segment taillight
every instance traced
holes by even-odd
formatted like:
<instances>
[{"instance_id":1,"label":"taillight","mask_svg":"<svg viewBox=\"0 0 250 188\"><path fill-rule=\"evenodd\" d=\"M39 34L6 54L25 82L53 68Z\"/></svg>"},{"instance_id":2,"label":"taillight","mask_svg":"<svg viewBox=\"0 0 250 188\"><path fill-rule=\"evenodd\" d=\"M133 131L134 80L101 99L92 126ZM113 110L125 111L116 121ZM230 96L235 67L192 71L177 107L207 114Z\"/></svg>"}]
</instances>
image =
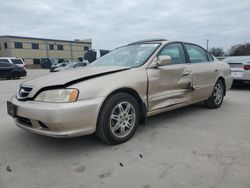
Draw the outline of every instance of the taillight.
<instances>
[{"instance_id":1,"label":"taillight","mask_svg":"<svg viewBox=\"0 0 250 188\"><path fill-rule=\"evenodd\" d=\"M250 65L245 65L244 68L244 70L250 70Z\"/></svg>"}]
</instances>

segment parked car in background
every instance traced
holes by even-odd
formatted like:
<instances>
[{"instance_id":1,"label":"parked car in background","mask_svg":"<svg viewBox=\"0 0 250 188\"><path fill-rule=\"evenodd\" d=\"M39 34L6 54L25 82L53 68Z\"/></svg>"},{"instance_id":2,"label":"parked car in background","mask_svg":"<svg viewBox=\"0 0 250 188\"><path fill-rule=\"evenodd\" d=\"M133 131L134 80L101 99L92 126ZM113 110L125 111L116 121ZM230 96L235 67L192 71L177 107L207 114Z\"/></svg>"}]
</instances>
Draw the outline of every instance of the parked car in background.
<instances>
[{"instance_id":1,"label":"parked car in background","mask_svg":"<svg viewBox=\"0 0 250 188\"><path fill-rule=\"evenodd\" d=\"M6 61L2 59L0 59L0 78L4 78L11 79L11 78L16 79L20 79L18 78L26 76L27 72L26 72L25 68L12 63Z\"/></svg>"},{"instance_id":2,"label":"parked car in background","mask_svg":"<svg viewBox=\"0 0 250 188\"><path fill-rule=\"evenodd\" d=\"M64 59L60 59L46 58L42 58L40 64L40 66L44 69L50 69L50 67L54 64L56 64L66 62Z\"/></svg>"},{"instance_id":3,"label":"parked car in background","mask_svg":"<svg viewBox=\"0 0 250 188\"><path fill-rule=\"evenodd\" d=\"M54 72L63 71L76 68L82 67L86 66L86 63L84 62L69 62L67 65L59 67L54 69Z\"/></svg>"},{"instance_id":4,"label":"parked car in background","mask_svg":"<svg viewBox=\"0 0 250 188\"><path fill-rule=\"evenodd\" d=\"M7 62L17 65L17 66L25 68L25 64L22 58L12 57L0 57L0 63L3 62Z\"/></svg>"},{"instance_id":5,"label":"parked car in background","mask_svg":"<svg viewBox=\"0 0 250 188\"><path fill-rule=\"evenodd\" d=\"M229 64L229 65L231 69L231 73L235 84L240 84L247 81L248 83L250 80L250 56L229 56L231 57L226 57L223 61Z\"/></svg>"},{"instance_id":6,"label":"parked car in background","mask_svg":"<svg viewBox=\"0 0 250 188\"><path fill-rule=\"evenodd\" d=\"M60 67L64 67L69 64L68 62L64 62L62 63L58 63L52 64L52 66L50 68L50 72L57 72L57 70L54 70Z\"/></svg>"},{"instance_id":7,"label":"parked car in background","mask_svg":"<svg viewBox=\"0 0 250 188\"><path fill-rule=\"evenodd\" d=\"M93 62L97 59L109 53L111 51L107 50L103 50L99 49L100 50L93 49L91 50L85 51L83 55L83 61L88 63L88 64Z\"/></svg>"},{"instance_id":8,"label":"parked car in background","mask_svg":"<svg viewBox=\"0 0 250 188\"><path fill-rule=\"evenodd\" d=\"M103 141L110 144L118 144L126 141L132 137L136 130L139 123L144 123L146 117L199 102L203 102L209 108L214 109L220 107L226 94L226 90L230 88L232 83L232 79L229 65L216 59L207 51L198 45L176 41L169 41L162 39L135 42L116 49L82 69L72 70L49 75L27 81L21 84L16 96L13 96L7 104L8 114L15 118L16 125L22 128L35 133L55 137L72 137L94 133Z\"/></svg>"}]
</instances>

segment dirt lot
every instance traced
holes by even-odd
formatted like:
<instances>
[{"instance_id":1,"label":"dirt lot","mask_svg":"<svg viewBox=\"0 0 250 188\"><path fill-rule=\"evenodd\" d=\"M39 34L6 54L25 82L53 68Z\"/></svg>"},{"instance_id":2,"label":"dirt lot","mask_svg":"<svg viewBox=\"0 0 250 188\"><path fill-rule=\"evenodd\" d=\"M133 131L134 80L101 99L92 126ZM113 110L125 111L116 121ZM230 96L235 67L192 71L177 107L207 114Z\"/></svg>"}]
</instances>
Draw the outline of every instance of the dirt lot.
<instances>
[{"instance_id":1,"label":"dirt lot","mask_svg":"<svg viewBox=\"0 0 250 188\"><path fill-rule=\"evenodd\" d=\"M19 85L24 79L19 80L0 80L0 177L0 188L30 188L47 187L54 188L83 187L134 188L153 188L180 187L187 188L191 187L228 188L250 188L250 86L233 89L229 91L221 108L214 110L210 110L197 105L188 107L165 113L149 118L147 124L140 126L133 138L129 142L116 146L108 146L96 139L94 135L68 139L57 139L36 135L16 127L13 120L6 112L6 100L17 91ZM33 70L28 72L28 79L49 73L45 70Z\"/></svg>"}]
</instances>

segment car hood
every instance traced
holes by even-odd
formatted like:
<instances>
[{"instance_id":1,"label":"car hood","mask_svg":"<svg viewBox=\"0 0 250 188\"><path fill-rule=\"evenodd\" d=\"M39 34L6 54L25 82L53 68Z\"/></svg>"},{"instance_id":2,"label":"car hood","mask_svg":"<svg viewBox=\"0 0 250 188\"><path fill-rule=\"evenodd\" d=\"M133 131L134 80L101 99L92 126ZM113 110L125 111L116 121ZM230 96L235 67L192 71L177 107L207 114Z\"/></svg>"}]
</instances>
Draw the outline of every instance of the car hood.
<instances>
[{"instance_id":1,"label":"car hood","mask_svg":"<svg viewBox=\"0 0 250 188\"><path fill-rule=\"evenodd\" d=\"M107 66L89 66L81 68L80 68L59 72L58 72L44 76L31 80L21 83L21 87L30 87L36 90L38 90L45 87L56 86L61 86L66 87L75 83L101 76L108 74L109 74L128 69L127 67Z\"/></svg>"}]
</instances>

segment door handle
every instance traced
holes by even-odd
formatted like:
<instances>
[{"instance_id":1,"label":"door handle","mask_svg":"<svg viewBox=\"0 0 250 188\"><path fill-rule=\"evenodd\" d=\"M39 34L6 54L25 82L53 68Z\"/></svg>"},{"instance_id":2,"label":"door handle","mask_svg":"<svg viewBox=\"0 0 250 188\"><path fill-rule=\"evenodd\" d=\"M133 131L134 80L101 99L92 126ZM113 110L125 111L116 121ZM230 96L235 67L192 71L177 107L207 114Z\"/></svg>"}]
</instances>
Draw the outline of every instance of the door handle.
<instances>
[{"instance_id":1,"label":"door handle","mask_svg":"<svg viewBox=\"0 0 250 188\"><path fill-rule=\"evenodd\" d=\"M191 72L185 72L181 75L183 76L187 76L191 74Z\"/></svg>"}]
</instances>

